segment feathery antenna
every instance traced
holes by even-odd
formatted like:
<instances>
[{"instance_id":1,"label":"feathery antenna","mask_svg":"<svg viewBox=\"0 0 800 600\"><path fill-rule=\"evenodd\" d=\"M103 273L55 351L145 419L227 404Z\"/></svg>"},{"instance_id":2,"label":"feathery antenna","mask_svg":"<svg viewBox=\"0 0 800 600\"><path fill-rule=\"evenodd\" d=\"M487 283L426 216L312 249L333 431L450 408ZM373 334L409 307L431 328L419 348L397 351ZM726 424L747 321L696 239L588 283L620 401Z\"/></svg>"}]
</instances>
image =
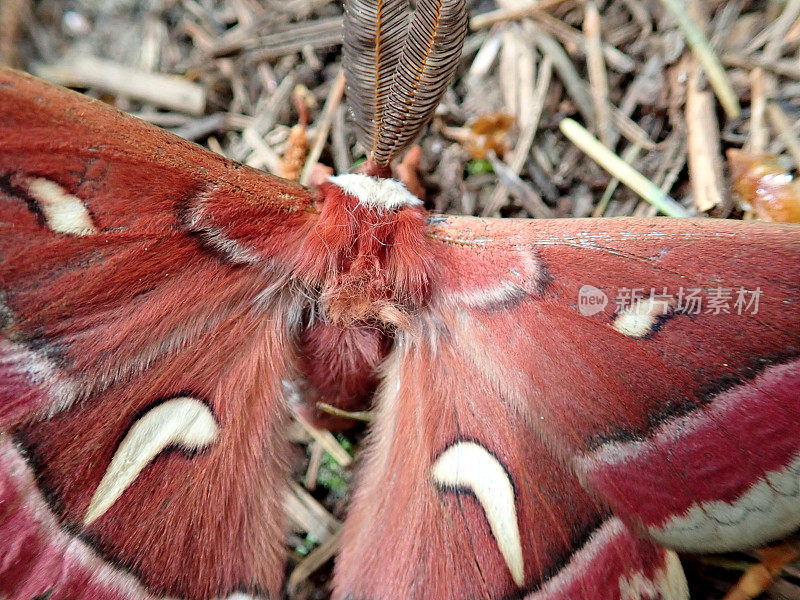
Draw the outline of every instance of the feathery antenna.
<instances>
[{"instance_id":1,"label":"feathery antenna","mask_svg":"<svg viewBox=\"0 0 800 600\"><path fill-rule=\"evenodd\" d=\"M344 23L345 28L343 61L347 86L346 93L357 128L358 141L369 151L374 147L378 124L382 121L385 108L397 64L401 56L408 26L409 0L346 0L344 7L345 12Z\"/></svg>"},{"instance_id":2,"label":"feathery antenna","mask_svg":"<svg viewBox=\"0 0 800 600\"><path fill-rule=\"evenodd\" d=\"M358 129L359 140L369 151L369 161L380 169L388 167L389 163L411 144L431 118L452 77L461 53L468 23L465 0L420 0L409 22L409 0L345 0L345 28L344 59L348 98Z\"/></svg>"}]
</instances>

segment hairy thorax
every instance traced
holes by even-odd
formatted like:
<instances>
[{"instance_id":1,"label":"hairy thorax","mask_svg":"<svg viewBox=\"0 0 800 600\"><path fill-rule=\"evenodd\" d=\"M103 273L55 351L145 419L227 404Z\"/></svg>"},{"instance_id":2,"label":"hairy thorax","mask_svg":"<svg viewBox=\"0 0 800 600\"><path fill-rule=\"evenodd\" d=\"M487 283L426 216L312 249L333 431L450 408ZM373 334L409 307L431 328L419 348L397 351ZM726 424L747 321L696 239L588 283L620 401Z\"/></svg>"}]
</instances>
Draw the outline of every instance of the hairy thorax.
<instances>
[{"instance_id":1,"label":"hairy thorax","mask_svg":"<svg viewBox=\"0 0 800 600\"><path fill-rule=\"evenodd\" d=\"M300 340L301 372L310 385L306 395L345 409L360 408L367 402L377 382L376 368L387 354L394 329L410 327L415 312L428 300L433 263L429 243L425 236L426 214L421 202L397 181L358 174L335 176L319 187L319 219L305 241L297 259L296 271L316 301Z\"/></svg>"},{"instance_id":2,"label":"hairy thorax","mask_svg":"<svg viewBox=\"0 0 800 600\"><path fill-rule=\"evenodd\" d=\"M355 322L368 322L387 325L403 325L408 314L421 306L427 298L432 261L424 233L426 214L421 202L397 181L353 174L332 178L320 187L320 216L313 230L307 237L299 257L298 273L319 295L319 303L325 318L333 323L344 325Z\"/></svg>"}]
</instances>

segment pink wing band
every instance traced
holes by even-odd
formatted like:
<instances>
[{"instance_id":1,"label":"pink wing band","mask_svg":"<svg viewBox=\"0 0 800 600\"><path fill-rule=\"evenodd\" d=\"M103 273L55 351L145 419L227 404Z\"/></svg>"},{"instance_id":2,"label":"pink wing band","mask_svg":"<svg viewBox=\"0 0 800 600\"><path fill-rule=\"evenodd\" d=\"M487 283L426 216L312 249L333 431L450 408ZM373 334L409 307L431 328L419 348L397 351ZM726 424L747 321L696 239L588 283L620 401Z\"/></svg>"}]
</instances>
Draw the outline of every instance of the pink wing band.
<instances>
[{"instance_id":1,"label":"pink wing band","mask_svg":"<svg viewBox=\"0 0 800 600\"><path fill-rule=\"evenodd\" d=\"M37 487L31 470L12 442L6 436L0 436L0 537L3 541L0 551L0 596L12 600L33 598L53 590L50 599L68 598L72 600L147 600L152 599L132 576L106 563L83 541L60 530L57 521Z\"/></svg>"},{"instance_id":2,"label":"pink wing band","mask_svg":"<svg viewBox=\"0 0 800 600\"><path fill-rule=\"evenodd\" d=\"M642 597L688 598L687 584L678 557L673 552L662 549L636 536L617 518L610 518L597 529L582 548L577 551L559 573L544 584L541 589L526 596L524 600L573 600L577 598L591 598L595 600L617 600L621 598Z\"/></svg>"},{"instance_id":3,"label":"pink wing band","mask_svg":"<svg viewBox=\"0 0 800 600\"><path fill-rule=\"evenodd\" d=\"M608 500L617 514L631 516L652 537L663 544L690 551L718 551L756 545L789 533L800 526L800 441L796 429L800 391L800 359L770 367L754 380L719 394L712 402L690 413L665 422L646 439L627 442L610 442L577 460L578 471L589 486Z\"/></svg>"}]
</instances>

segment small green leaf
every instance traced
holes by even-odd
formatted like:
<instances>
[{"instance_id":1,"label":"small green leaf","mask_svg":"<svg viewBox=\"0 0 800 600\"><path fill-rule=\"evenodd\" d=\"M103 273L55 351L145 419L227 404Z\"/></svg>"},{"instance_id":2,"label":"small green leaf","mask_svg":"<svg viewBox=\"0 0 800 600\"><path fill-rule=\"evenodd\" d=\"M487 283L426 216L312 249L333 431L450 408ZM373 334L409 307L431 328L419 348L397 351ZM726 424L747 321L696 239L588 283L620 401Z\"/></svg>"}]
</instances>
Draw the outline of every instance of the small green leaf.
<instances>
[{"instance_id":1,"label":"small green leaf","mask_svg":"<svg viewBox=\"0 0 800 600\"><path fill-rule=\"evenodd\" d=\"M490 174L494 172L491 162L488 160L482 159L480 160L470 160L466 165L466 169L469 175Z\"/></svg>"}]
</instances>

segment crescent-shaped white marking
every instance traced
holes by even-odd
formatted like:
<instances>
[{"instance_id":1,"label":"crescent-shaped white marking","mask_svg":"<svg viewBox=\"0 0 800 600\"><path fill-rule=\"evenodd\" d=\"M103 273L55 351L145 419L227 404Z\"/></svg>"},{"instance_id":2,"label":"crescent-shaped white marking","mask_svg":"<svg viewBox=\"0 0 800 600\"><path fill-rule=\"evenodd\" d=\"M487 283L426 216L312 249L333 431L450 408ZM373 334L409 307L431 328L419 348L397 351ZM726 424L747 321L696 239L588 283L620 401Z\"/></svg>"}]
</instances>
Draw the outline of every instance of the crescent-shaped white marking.
<instances>
[{"instance_id":1,"label":"crescent-shaped white marking","mask_svg":"<svg viewBox=\"0 0 800 600\"><path fill-rule=\"evenodd\" d=\"M473 442L460 442L451 446L440 455L431 468L431 474L436 483L442 486L449 486L470 489L481 504L498 547L506 562L514 582L521 588L524 583L524 563L515 503L514 489L509 475L497 459L483 447Z\"/></svg>"},{"instance_id":2,"label":"crescent-shaped white marking","mask_svg":"<svg viewBox=\"0 0 800 600\"><path fill-rule=\"evenodd\" d=\"M190 450L196 450L206 447L217 439L220 430L209 407L195 398L180 397L168 400L154 407L136 421L120 444L92 498L85 516L84 525L88 525L105 513L150 462L155 457L167 447L176 444Z\"/></svg>"},{"instance_id":3,"label":"crescent-shaped white marking","mask_svg":"<svg viewBox=\"0 0 800 600\"><path fill-rule=\"evenodd\" d=\"M61 186L54 182L43 178L31 178L28 182L28 192L35 198L50 229L56 232L80 236L98 233L88 211L80 199L66 192Z\"/></svg>"}]
</instances>

